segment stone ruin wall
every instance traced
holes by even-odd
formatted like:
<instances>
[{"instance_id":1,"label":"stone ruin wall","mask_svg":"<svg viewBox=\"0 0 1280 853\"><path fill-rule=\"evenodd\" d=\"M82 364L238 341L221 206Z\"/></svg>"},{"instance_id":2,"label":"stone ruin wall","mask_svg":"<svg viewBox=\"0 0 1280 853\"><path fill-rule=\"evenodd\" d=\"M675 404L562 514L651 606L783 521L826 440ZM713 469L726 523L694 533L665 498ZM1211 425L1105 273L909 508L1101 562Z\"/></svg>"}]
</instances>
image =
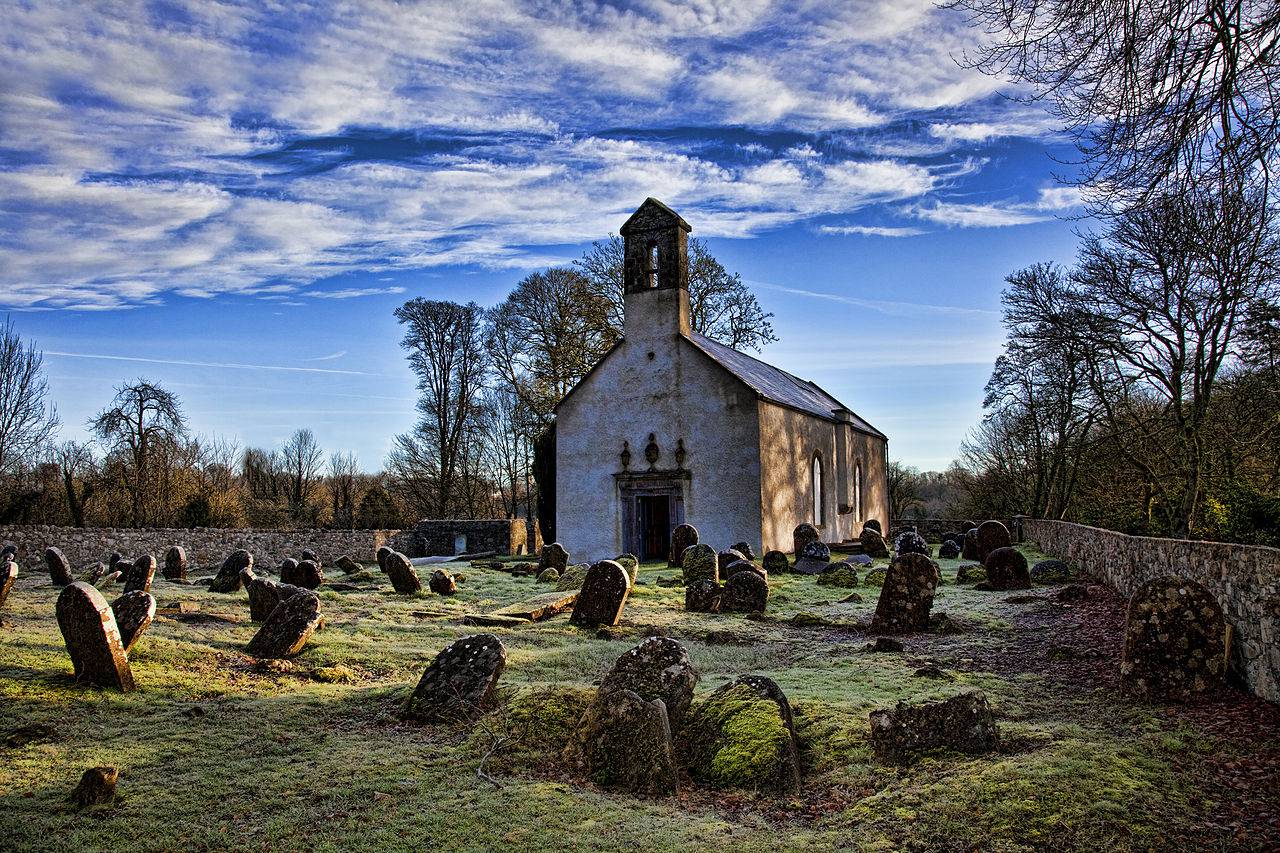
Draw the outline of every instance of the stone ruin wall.
<instances>
[{"instance_id":1,"label":"stone ruin wall","mask_svg":"<svg viewBox=\"0 0 1280 853\"><path fill-rule=\"evenodd\" d=\"M541 539L535 528L535 541L530 543L525 519L493 519L471 520L445 519L424 519L416 523L412 530L404 532L405 546L404 553L410 556L444 556L456 554L455 543L459 535L466 537L465 553L495 552L500 555L519 555L537 553L541 547Z\"/></svg>"},{"instance_id":2,"label":"stone ruin wall","mask_svg":"<svg viewBox=\"0 0 1280 853\"><path fill-rule=\"evenodd\" d=\"M1146 582L1165 576L1176 576L1200 582L1215 596L1234 632L1232 655L1233 667L1243 676L1251 691L1262 698L1280 703L1280 549L1224 543L1139 537L1067 522L1026 518L1021 520L1023 539L1035 542L1043 552L1069 561L1082 571L1100 579L1128 599Z\"/></svg>"},{"instance_id":3,"label":"stone ruin wall","mask_svg":"<svg viewBox=\"0 0 1280 853\"><path fill-rule=\"evenodd\" d=\"M385 544L400 550L410 547L404 530L373 530L214 528L177 529L161 528L84 528L37 525L0 525L0 541L12 541L19 546L19 561L24 573L44 570L43 553L47 547L58 546L76 569L97 559L105 562L114 550L131 560L146 553L154 554L162 570L166 550L173 545L184 546L193 571L215 570L233 550L243 548L253 553L256 564L275 567L286 557L297 557L303 549L313 550L325 565L331 565L339 556L346 554L359 561L373 562L377 548Z\"/></svg>"}]
</instances>

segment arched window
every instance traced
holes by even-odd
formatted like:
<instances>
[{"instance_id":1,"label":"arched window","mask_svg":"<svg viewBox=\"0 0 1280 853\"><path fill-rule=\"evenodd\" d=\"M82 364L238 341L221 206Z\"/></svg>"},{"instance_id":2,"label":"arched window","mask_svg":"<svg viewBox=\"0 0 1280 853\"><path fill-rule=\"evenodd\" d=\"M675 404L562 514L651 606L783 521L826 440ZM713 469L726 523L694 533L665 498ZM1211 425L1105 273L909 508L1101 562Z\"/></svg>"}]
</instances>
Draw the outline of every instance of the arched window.
<instances>
[{"instance_id":1,"label":"arched window","mask_svg":"<svg viewBox=\"0 0 1280 853\"><path fill-rule=\"evenodd\" d=\"M859 461L855 466L854 493L854 521L859 524L862 520L863 513L862 502L862 467Z\"/></svg>"},{"instance_id":2,"label":"arched window","mask_svg":"<svg viewBox=\"0 0 1280 853\"><path fill-rule=\"evenodd\" d=\"M820 455L814 455L812 466L813 524L820 527L824 523L823 510L823 478L822 463Z\"/></svg>"},{"instance_id":3,"label":"arched window","mask_svg":"<svg viewBox=\"0 0 1280 853\"><path fill-rule=\"evenodd\" d=\"M651 243L648 248L648 288L657 288L659 276L659 251L656 243Z\"/></svg>"}]
</instances>

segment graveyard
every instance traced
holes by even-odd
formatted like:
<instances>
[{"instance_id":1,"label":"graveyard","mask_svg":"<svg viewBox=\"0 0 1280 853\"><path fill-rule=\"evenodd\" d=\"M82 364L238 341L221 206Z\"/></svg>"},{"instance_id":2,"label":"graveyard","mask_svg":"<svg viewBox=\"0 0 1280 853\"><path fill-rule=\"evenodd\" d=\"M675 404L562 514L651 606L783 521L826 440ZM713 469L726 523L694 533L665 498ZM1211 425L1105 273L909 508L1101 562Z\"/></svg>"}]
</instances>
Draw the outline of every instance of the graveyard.
<instances>
[{"instance_id":1,"label":"graveyard","mask_svg":"<svg viewBox=\"0 0 1280 853\"><path fill-rule=\"evenodd\" d=\"M1280 709L1227 683L1173 701L1136 693L1121 677L1126 603L1081 566L1067 566L1024 542L983 566L909 536L869 566L804 546L798 559L755 559L692 545L681 565L603 561L588 569L550 545L539 566L522 556L414 565L392 552L261 566L232 554L224 564L169 571L169 561L124 563L121 579L59 586L38 555L24 560L0 610L0 808L6 850L97 849L126 839L130 850L640 849L1079 850L1266 848L1280 838ZM60 624L79 600L113 601L128 684L94 685L89 661L78 680ZM883 741L872 734L905 708L937 708L947 699L981 720ZM1027 581L993 582L998 565L1035 566ZM742 592L766 577L767 601L738 604ZM643 701L656 670L665 703ZM887 599L910 598L897 617L879 612Z\"/></svg>"}]
</instances>

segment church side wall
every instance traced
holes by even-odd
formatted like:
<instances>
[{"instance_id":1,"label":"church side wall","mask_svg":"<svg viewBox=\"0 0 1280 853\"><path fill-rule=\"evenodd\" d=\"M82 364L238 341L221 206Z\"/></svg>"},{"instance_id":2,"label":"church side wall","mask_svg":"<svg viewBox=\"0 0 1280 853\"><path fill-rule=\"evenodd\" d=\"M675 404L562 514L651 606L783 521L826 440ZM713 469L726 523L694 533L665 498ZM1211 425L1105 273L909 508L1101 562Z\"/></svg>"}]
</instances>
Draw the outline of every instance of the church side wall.
<instances>
[{"instance_id":1,"label":"church side wall","mask_svg":"<svg viewBox=\"0 0 1280 853\"><path fill-rule=\"evenodd\" d=\"M861 460L863 467L863 492L861 517L852 527L851 536L856 537L862 532L862 522L873 518L879 520L884 531L889 532L889 508L887 474L887 442L880 438L856 431L852 431L851 449L851 462Z\"/></svg>"},{"instance_id":2,"label":"church side wall","mask_svg":"<svg viewBox=\"0 0 1280 853\"><path fill-rule=\"evenodd\" d=\"M685 520L699 528L701 540L721 549L741 540L760 546L760 488L759 431L754 393L682 338L637 336L626 339L557 410L557 536L575 562L614 557L625 549L620 496L614 474L621 470L620 454L625 440L630 443L632 473L648 470L644 452L651 432L662 453L655 467L661 470L675 469L676 442L683 440L686 451L684 466L690 473L684 496Z\"/></svg>"}]
</instances>

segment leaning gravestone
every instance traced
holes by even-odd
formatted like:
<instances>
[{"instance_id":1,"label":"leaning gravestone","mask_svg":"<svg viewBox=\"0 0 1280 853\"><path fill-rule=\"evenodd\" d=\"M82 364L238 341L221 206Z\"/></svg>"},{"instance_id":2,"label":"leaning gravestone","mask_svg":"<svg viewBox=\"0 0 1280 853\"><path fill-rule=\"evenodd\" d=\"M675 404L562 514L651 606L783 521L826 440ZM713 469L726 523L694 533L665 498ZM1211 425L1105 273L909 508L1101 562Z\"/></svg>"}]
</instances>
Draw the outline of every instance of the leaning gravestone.
<instances>
[{"instance_id":1,"label":"leaning gravestone","mask_svg":"<svg viewBox=\"0 0 1280 853\"><path fill-rule=\"evenodd\" d=\"M798 561L807 543L819 540L819 533L817 529L814 525L807 523L802 523L793 530L793 553Z\"/></svg>"},{"instance_id":2,"label":"leaning gravestone","mask_svg":"<svg viewBox=\"0 0 1280 853\"><path fill-rule=\"evenodd\" d=\"M125 560L124 556L119 551L113 551L109 556L107 563L109 572L123 571Z\"/></svg>"},{"instance_id":3,"label":"leaning gravestone","mask_svg":"<svg viewBox=\"0 0 1280 853\"><path fill-rule=\"evenodd\" d=\"M745 562L747 559L744 554L734 549L727 549L718 553L717 558L717 562L720 572L720 577L723 579L728 577L724 570L733 563L741 562Z\"/></svg>"},{"instance_id":4,"label":"leaning gravestone","mask_svg":"<svg viewBox=\"0 0 1280 853\"><path fill-rule=\"evenodd\" d=\"M1225 672L1225 624L1222 610L1208 589L1196 582L1167 576L1144 584L1132 597L1127 611L1121 677L1139 694L1155 700L1184 701L1195 694L1220 686Z\"/></svg>"},{"instance_id":5,"label":"leaning gravestone","mask_svg":"<svg viewBox=\"0 0 1280 853\"><path fill-rule=\"evenodd\" d=\"M380 570L385 570L385 561L388 555L395 552L389 547L384 545L379 547L376 552L376 560Z\"/></svg>"},{"instance_id":6,"label":"leaning gravestone","mask_svg":"<svg viewBox=\"0 0 1280 853\"><path fill-rule=\"evenodd\" d=\"M683 580L686 586L697 580L709 580L718 583L720 579L718 557L713 548L705 544L696 544L686 549L683 555L682 570Z\"/></svg>"},{"instance_id":7,"label":"leaning gravestone","mask_svg":"<svg viewBox=\"0 0 1280 853\"><path fill-rule=\"evenodd\" d=\"M548 568L553 568L563 575L568 563L569 555L566 549L558 541L544 546L540 554L537 571L541 571Z\"/></svg>"},{"instance_id":8,"label":"leaning gravestone","mask_svg":"<svg viewBox=\"0 0 1280 853\"><path fill-rule=\"evenodd\" d=\"M672 531L671 549L669 555L669 567L678 568L682 567L682 560L686 549L699 543L699 532L692 524L680 524Z\"/></svg>"},{"instance_id":9,"label":"leaning gravestone","mask_svg":"<svg viewBox=\"0 0 1280 853\"><path fill-rule=\"evenodd\" d=\"M816 538L807 542L797 554L797 559L793 568L796 572L809 575L815 575L820 574L826 570L830 561L830 548L820 540Z\"/></svg>"},{"instance_id":10,"label":"leaning gravestone","mask_svg":"<svg viewBox=\"0 0 1280 853\"><path fill-rule=\"evenodd\" d=\"M968 531L964 534L962 546L962 558L966 560L976 560L980 561L977 534L976 528Z\"/></svg>"},{"instance_id":11,"label":"leaning gravestone","mask_svg":"<svg viewBox=\"0 0 1280 853\"><path fill-rule=\"evenodd\" d=\"M416 593L422 589L421 581L414 569L408 557L401 553L393 552L385 557L384 564L384 572L390 577L395 592L406 595Z\"/></svg>"},{"instance_id":12,"label":"leaning gravestone","mask_svg":"<svg viewBox=\"0 0 1280 853\"><path fill-rule=\"evenodd\" d=\"M184 547L174 545L167 549L165 556L165 564L163 572L163 577L168 580L186 580L188 565L188 560Z\"/></svg>"},{"instance_id":13,"label":"leaning gravestone","mask_svg":"<svg viewBox=\"0 0 1280 853\"><path fill-rule=\"evenodd\" d=\"M111 608L117 627L124 652L128 654L142 634L151 623L156 612L156 599L148 592L139 590L127 592L112 602Z\"/></svg>"},{"instance_id":14,"label":"leaning gravestone","mask_svg":"<svg viewBox=\"0 0 1280 853\"><path fill-rule=\"evenodd\" d=\"M932 561L922 554L908 553L897 557L888 568L871 625L872 631L890 633L922 631L927 628L937 582L937 571Z\"/></svg>"},{"instance_id":15,"label":"leaning gravestone","mask_svg":"<svg viewBox=\"0 0 1280 853\"><path fill-rule=\"evenodd\" d=\"M456 581L453 575L448 572L441 569L437 569L432 574L429 580L429 588L431 592L444 596L454 595L457 591Z\"/></svg>"},{"instance_id":16,"label":"leaning gravestone","mask_svg":"<svg viewBox=\"0 0 1280 853\"><path fill-rule=\"evenodd\" d=\"M1028 563L1024 555L1013 547L1001 547L991 551L984 562L986 581L992 590L1004 591L1030 589L1032 585L1028 569Z\"/></svg>"},{"instance_id":17,"label":"leaning gravestone","mask_svg":"<svg viewBox=\"0 0 1280 853\"><path fill-rule=\"evenodd\" d=\"M970 754L981 754L993 751L999 746L998 730L984 693L973 691L944 700L911 705L900 701L894 709L873 711L870 715L871 741L876 756L882 761L892 763L909 763L923 753L938 749Z\"/></svg>"},{"instance_id":18,"label":"leaning gravestone","mask_svg":"<svg viewBox=\"0 0 1280 853\"><path fill-rule=\"evenodd\" d=\"M70 563L58 547L48 547L45 552L45 560L48 567L52 583L56 586L67 586L73 582Z\"/></svg>"},{"instance_id":19,"label":"leaning gravestone","mask_svg":"<svg viewBox=\"0 0 1280 853\"><path fill-rule=\"evenodd\" d=\"M722 587L713 580L703 578L692 582L685 587L685 609L690 612L713 613L719 612L721 608Z\"/></svg>"},{"instance_id":20,"label":"leaning gravestone","mask_svg":"<svg viewBox=\"0 0 1280 853\"><path fill-rule=\"evenodd\" d=\"M292 584L297 577L298 560L291 557L286 557L281 562L278 571L282 582Z\"/></svg>"},{"instance_id":21,"label":"leaning gravestone","mask_svg":"<svg viewBox=\"0 0 1280 853\"><path fill-rule=\"evenodd\" d=\"M690 705L699 676L682 644L671 638L649 637L619 657L614 665L601 681L599 691L632 690L645 700L662 699L673 730L678 729Z\"/></svg>"},{"instance_id":22,"label":"leaning gravestone","mask_svg":"<svg viewBox=\"0 0 1280 853\"><path fill-rule=\"evenodd\" d=\"M755 558L755 552L751 545L745 541L741 541L733 545L732 550L736 551L744 555L745 559L752 562Z\"/></svg>"},{"instance_id":23,"label":"leaning gravestone","mask_svg":"<svg viewBox=\"0 0 1280 853\"><path fill-rule=\"evenodd\" d=\"M19 572L19 568L17 564L6 556L0 559L0 606L4 605L15 583Z\"/></svg>"},{"instance_id":24,"label":"leaning gravestone","mask_svg":"<svg viewBox=\"0 0 1280 853\"><path fill-rule=\"evenodd\" d=\"M763 567L768 574L781 574L787 572L790 567L789 561L783 552L775 550L770 550L764 556L762 562Z\"/></svg>"},{"instance_id":25,"label":"leaning gravestone","mask_svg":"<svg viewBox=\"0 0 1280 853\"><path fill-rule=\"evenodd\" d=\"M740 560L735 562L727 564L721 563L721 568L720 573L722 578L727 579L740 571L752 571L758 574L767 581L768 577L767 570L753 562L745 560Z\"/></svg>"},{"instance_id":26,"label":"leaning gravestone","mask_svg":"<svg viewBox=\"0 0 1280 853\"><path fill-rule=\"evenodd\" d=\"M132 565L125 564L124 585L124 593L137 591L148 592L156 571L157 563L154 557L150 555L144 555L137 558Z\"/></svg>"},{"instance_id":27,"label":"leaning gravestone","mask_svg":"<svg viewBox=\"0 0 1280 853\"><path fill-rule=\"evenodd\" d=\"M248 593L251 620L257 622L265 622L280 602L306 590L290 584L278 583L265 578L254 577L245 583Z\"/></svg>"},{"instance_id":28,"label":"leaning gravestone","mask_svg":"<svg viewBox=\"0 0 1280 853\"><path fill-rule=\"evenodd\" d=\"M134 689L134 682L115 619L108 604L97 589L83 582L73 582L65 587L57 599L56 610L57 620L74 668L76 680L104 687L116 688L127 692Z\"/></svg>"},{"instance_id":29,"label":"leaning gravestone","mask_svg":"<svg viewBox=\"0 0 1280 853\"><path fill-rule=\"evenodd\" d=\"M344 574L355 574L362 570L361 566L347 554L343 554L335 561L335 565L342 570Z\"/></svg>"},{"instance_id":30,"label":"leaning gravestone","mask_svg":"<svg viewBox=\"0 0 1280 853\"><path fill-rule=\"evenodd\" d=\"M769 596L768 582L760 575L753 571L741 571L731 575L725 583L721 597L721 611L726 612L764 612Z\"/></svg>"},{"instance_id":31,"label":"leaning gravestone","mask_svg":"<svg viewBox=\"0 0 1280 853\"><path fill-rule=\"evenodd\" d=\"M746 788L770 794L789 795L799 793L801 785L797 741L790 704L782 690L770 678L747 674L723 686L693 709L682 738L688 747L687 763L691 777L719 788Z\"/></svg>"},{"instance_id":32,"label":"leaning gravestone","mask_svg":"<svg viewBox=\"0 0 1280 853\"><path fill-rule=\"evenodd\" d=\"M402 713L407 718L428 723L474 720L488 710L498 680L506 664L505 649L496 636L486 633L459 638L442 650L425 670L418 684L407 700Z\"/></svg>"},{"instance_id":33,"label":"leaning gravestone","mask_svg":"<svg viewBox=\"0 0 1280 853\"><path fill-rule=\"evenodd\" d=\"M612 626L618 623L631 587L628 572L613 560L602 560L592 565L585 578L570 618L570 624L582 627Z\"/></svg>"},{"instance_id":34,"label":"leaning gravestone","mask_svg":"<svg viewBox=\"0 0 1280 853\"><path fill-rule=\"evenodd\" d=\"M868 522L863 529L859 537L859 541L866 555L873 558L886 558L890 555L887 546L880 532L870 527Z\"/></svg>"},{"instance_id":35,"label":"leaning gravestone","mask_svg":"<svg viewBox=\"0 0 1280 853\"><path fill-rule=\"evenodd\" d=\"M313 592L305 591L280 601L247 646L248 653L256 657L272 659L292 657L301 651L322 620L319 599Z\"/></svg>"},{"instance_id":36,"label":"leaning gravestone","mask_svg":"<svg viewBox=\"0 0 1280 853\"><path fill-rule=\"evenodd\" d=\"M295 581L286 581L310 590L315 590L324 583L324 575L319 563L310 559L304 559L297 564ZM282 575L282 580L286 579Z\"/></svg>"},{"instance_id":37,"label":"leaning gravestone","mask_svg":"<svg viewBox=\"0 0 1280 853\"><path fill-rule=\"evenodd\" d=\"M225 560L209 587L212 592L231 593L239 591L241 587L241 570L248 568L253 568L254 562L253 554L244 549L238 549L230 554Z\"/></svg>"},{"instance_id":38,"label":"leaning gravestone","mask_svg":"<svg viewBox=\"0 0 1280 853\"><path fill-rule=\"evenodd\" d=\"M979 525L976 529L976 542L978 553L976 558L980 561L985 563L987 556L993 551L999 548L1009 547L1013 544L1008 530L1003 523L993 520L988 520Z\"/></svg>"},{"instance_id":39,"label":"leaning gravestone","mask_svg":"<svg viewBox=\"0 0 1280 853\"><path fill-rule=\"evenodd\" d=\"M676 792L678 776L668 712L661 699L647 700L631 690L599 691L584 716L574 742L565 750L570 762L586 772L592 782L603 787L649 796L670 796Z\"/></svg>"}]
</instances>

